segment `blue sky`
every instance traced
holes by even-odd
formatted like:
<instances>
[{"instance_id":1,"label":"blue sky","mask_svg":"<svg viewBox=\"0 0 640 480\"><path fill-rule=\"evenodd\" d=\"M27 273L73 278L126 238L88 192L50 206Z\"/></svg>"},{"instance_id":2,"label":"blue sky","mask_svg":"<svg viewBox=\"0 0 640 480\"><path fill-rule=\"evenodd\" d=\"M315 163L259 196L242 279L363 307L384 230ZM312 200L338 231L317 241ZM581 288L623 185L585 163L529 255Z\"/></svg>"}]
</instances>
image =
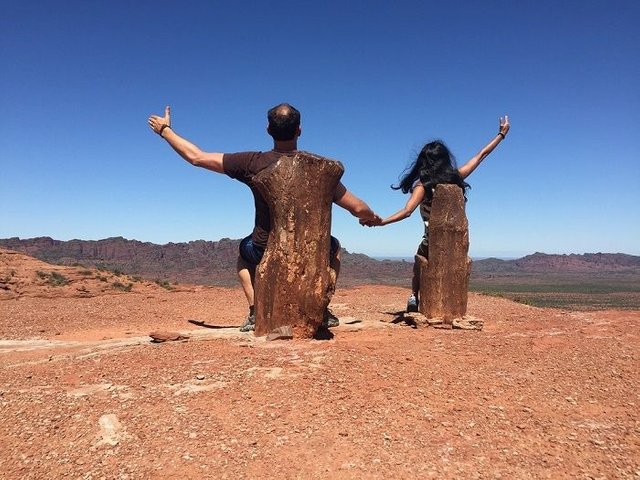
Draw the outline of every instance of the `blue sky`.
<instances>
[{"instance_id":1,"label":"blue sky","mask_svg":"<svg viewBox=\"0 0 640 480\"><path fill-rule=\"evenodd\" d=\"M271 143L265 132L267 108L283 101L301 109L303 130L299 148L343 161L346 168L343 183L384 217L402 207L407 197L389 188L426 141L443 138L462 164L496 134L499 115L509 114L513 128L508 137L469 179L468 211L472 256L520 256L538 251L549 253L617 252L640 255L640 87L640 1L421 2L417 1L316 2L2 1L0 22L0 203L0 238L48 236L58 239L97 239L116 236L160 243L242 237L252 229L253 205L249 190L237 181L188 165L146 127L146 118L171 104L174 129L207 151L269 150ZM334 206L333 232L348 250L376 256L412 256L423 230L418 212L405 221L382 228L364 229L349 214Z\"/></svg>"}]
</instances>

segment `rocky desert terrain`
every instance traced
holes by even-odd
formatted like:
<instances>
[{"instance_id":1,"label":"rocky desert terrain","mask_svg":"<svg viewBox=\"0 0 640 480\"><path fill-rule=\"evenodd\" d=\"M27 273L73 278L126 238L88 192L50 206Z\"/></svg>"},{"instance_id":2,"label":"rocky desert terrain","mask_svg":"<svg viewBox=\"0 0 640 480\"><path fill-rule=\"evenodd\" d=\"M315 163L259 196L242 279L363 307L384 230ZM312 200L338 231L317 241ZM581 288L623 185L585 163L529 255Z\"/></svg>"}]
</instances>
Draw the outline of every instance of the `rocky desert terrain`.
<instances>
[{"instance_id":1,"label":"rocky desert terrain","mask_svg":"<svg viewBox=\"0 0 640 480\"><path fill-rule=\"evenodd\" d=\"M481 479L577 478L586 479L640 478L639 310L574 311L532 307L500 298L470 294L468 315L484 321L483 331L443 330L429 327L418 317L402 316L408 289L396 286L365 285L338 289L331 306L342 322L320 340L270 341L237 330L247 311L239 288L169 284L93 268L52 265L13 251L0 248L0 479L76 478L81 479L319 478L356 479L460 478ZM184 340L153 344L148 334L159 329L180 333Z\"/></svg>"}]
</instances>

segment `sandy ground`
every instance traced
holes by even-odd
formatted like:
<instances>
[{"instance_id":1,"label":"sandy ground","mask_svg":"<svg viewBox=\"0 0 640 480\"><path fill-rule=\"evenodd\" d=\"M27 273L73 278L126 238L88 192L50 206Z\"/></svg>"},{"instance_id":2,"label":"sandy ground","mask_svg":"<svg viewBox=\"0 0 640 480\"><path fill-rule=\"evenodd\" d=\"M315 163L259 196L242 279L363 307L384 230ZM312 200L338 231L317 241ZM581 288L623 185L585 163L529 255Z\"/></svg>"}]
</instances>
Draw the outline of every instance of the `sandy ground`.
<instances>
[{"instance_id":1,"label":"sandy ground","mask_svg":"<svg viewBox=\"0 0 640 480\"><path fill-rule=\"evenodd\" d=\"M408 290L395 287L370 286L338 290L332 308L342 321L329 340L264 341L230 327L240 324L246 312L240 289L198 288L185 291L151 290L76 298L17 297L0 301L0 478L81 478L86 479L189 478L400 478L640 478L639 341L640 311L570 312L536 308L493 297L470 295L469 314L486 321L483 331L442 330L398 321ZM180 331L191 337L186 341L152 344L146 334L157 329ZM189 319L205 320L211 328L194 326Z\"/></svg>"}]
</instances>

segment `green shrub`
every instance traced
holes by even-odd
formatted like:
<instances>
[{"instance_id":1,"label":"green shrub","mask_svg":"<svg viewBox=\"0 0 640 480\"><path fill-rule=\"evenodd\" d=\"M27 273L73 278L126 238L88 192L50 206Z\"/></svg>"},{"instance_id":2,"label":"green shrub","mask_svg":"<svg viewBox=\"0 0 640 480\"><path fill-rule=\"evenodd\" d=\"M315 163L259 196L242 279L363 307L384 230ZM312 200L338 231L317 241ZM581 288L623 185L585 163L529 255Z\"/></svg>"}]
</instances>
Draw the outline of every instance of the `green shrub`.
<instances>
[{"instance_id":1,"label":"green shrub","mask_svg":"<svg viewBox=\"0 0 640 480\"><path fill-rule=\"evenodd\" d=\"M158 285L168 290L172 290L173 288L169 282L165 280L156 279L155 282Z\"/></svg>"},{"instance_id":2,"label":"green shrub","mask_svg":"<svg viewBox=\"0 0 640 480\"><path fill-rule=\"evenodd\" d=\"M49 274L48 283L52 286L63 286L68 284L69 280L61 274L57 272L53 272Z\"/></svg>"},{"instance_id":3,"label":"green shrub","mask_svg":"<svg viewBox=\"0 0 640 480\"><path fill-rule=\"evenodd\" d=\"M130 292L132 288L133 284L131 283L126 284L126 285L118 281L117 281L111 284L114 289L126 292Z\"/></svg>"},{"instance_id":4,"label":"green shrub","mask_svg":"<svg viewBox=\"0 0 640 480\"><path fill-rule=\"evenodd\" d=\"M53 272L49 273L37 270L36 274L39 278L46 281L49 285L56 287L59 286L63 286L69 284L69 280L63 275L57 272Z\"/></svg>"}]
</instances>

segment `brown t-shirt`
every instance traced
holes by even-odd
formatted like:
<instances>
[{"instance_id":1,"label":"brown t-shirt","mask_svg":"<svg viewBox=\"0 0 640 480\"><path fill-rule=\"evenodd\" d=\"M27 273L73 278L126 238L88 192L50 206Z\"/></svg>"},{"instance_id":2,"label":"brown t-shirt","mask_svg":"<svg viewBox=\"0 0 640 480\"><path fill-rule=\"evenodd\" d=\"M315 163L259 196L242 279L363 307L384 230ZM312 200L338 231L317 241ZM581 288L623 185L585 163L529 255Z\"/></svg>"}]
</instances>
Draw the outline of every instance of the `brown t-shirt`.
<instances>
[{"instance_id":1,"label":"brown t-shirt","mask_svg":"<svg viewBox=\"0 0 640 480\"><path fill-rule=\"evenodd\" d=\"M264 248L267 244L269 232L271 228L269 207L260 193L255 187L253 183L253 177L262 170L275 163L284 155L295 155L296 151L286 152L279 152L271 150L266 152L244 152L228 154L224 154L223 159L223 165L224 173L230 177L246 184L251 190L254 196L255 212L255 217L254 228L252 234L252 239L255 244Z\"/></svg>"}]
</instances>

